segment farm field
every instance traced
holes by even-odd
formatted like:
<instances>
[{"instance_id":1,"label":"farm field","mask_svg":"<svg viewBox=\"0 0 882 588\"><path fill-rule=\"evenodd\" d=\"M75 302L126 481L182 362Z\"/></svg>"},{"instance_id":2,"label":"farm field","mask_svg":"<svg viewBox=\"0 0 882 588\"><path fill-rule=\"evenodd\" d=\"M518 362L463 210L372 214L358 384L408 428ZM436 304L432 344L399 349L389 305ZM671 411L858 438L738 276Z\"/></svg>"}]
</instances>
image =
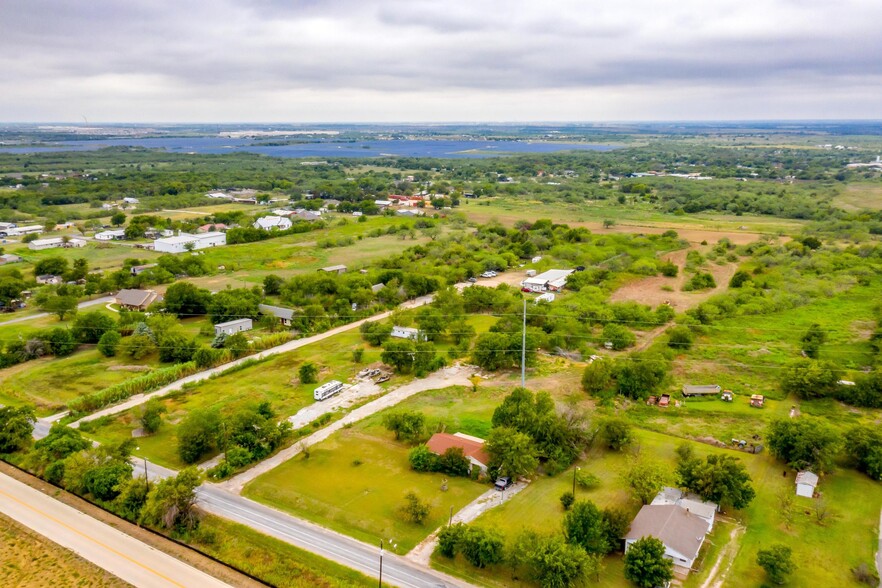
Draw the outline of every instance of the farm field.
<instances>
[{"instance_id":1,"label":"farm field","mask_svg":"<svg viewBox=\"0 0 882 588\"><path fill-rule=\"evenodd\" d=\"M834 204L843 209L850 212L868 209L873 210L882 210L882 186L876 183L866 182L853 182L844 187L841 193L833 199Z\"/></svg>"}]
</instances>

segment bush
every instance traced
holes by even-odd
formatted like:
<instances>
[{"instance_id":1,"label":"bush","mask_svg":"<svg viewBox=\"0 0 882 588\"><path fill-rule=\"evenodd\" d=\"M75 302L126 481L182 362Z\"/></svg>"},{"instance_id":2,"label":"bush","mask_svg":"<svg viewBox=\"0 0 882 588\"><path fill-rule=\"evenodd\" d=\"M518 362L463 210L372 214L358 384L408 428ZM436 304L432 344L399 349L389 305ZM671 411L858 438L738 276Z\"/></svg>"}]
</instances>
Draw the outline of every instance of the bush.
<instances>
[{"instance_id":1,"label":"bush","mask_svg":"<svg viewBox=\"0 0 882 588\"><path fill-rule=\"evenodd\" d=\"M409 454L409 460L411 468L415 471L420 472L433 472L438 470L438 456L432 452L424 445L419 445L411 450Z\"/></svg>"},{"instance_id":2,"label":"bush","mask_svg":"<svg viewBox=\"0 0 882 588\"><path fill-rule=\"evenodd\" d=\"M118 331L114 330L108 330L99 339L97 347L100 353L106 357L111 357L115 356L122 337Z\"/></svg>"},{"instance_id":3,"label":"bush","mask_svg":"<svg viewBox=\"0 0 882 588\"><path fill-rule=\"evenodd\" d=\"M659 265L659 269L662 275L668 277L677 277L679 269L677 265L669 261L665 261Z\"/></svg>"},{"instance_id":4,"label":"bush","mask_svg":"<svg viewBox=\"0 0 882 588\"><path fill-rule=\"evenodd\" d=\"M592 473L581 470L576 473L576 482L579 487L586 490L594 489L600 486L601 482L600 478L596 475Z\"/></svg>"},{"instance_id":5,"label":"bush","mask_svg":"<svg viewBox=\"0 0 882 588\"><path fill-rule=\"evenodd\" d=\"M686 326L678 326L671 329L669 332L668 346L674 349L687 350L693 346L694 338L691 329Z\"/></svg>"},{"instance_id":6,"label":"bush","mask_svg":"<svg viewBox=\"0 0 882 588\"><path fill-rule=\"evenodd\" d=\"M560 497L560 501L564 511L569 511L575 501L575 495L570 491L565 491Z\"/></svg>"},{"instance_id":7,"label":"bush","mask_svg":"<svg viewBox=\"0 0 882 588\"><path fill-rule=\"evenodd\" d=\"M109 405L126 399L136 394L145 393L155 390L198 371L195 363L189 362L155 370L119 383L91 394L81 396L70 401L67 406L74 412L92 412Z\"/></svg>"},{"instance_id":8,"label":"bush","mask_svg":"<svg viewBox=\"0 0 882 588\"><path fill-rule=\"evenodd\" d=\"M405 495L403 504L401 508L402 513L407 520L418 525L423 525L431 512L431 508L429 504L421 499L412 490Z\"/></svg>"},{"instance_id":9,"label":"bush","mask_svg":"<svg viewBox=\"0 0 882 588\"><path fill-rule=\"evenodd\" d=\"M608 448L615 451L620 451L630 445L633 440L633 436L631 427L629 423L623 419L619 418L610 418L602 421L598 432L601 438Z\"/></svg>"},{"instance_id":10,"label":"bush","mask_svg":"<svg viewBox=\"0 0 882 588\"><path fill-rule=\"evenodd\" d=\"M704 272L698 272L692 276L683 287L683 291L690 291L714 288L716 285L714 278L710 273Z\"/></svg>"},{"instance_id":11,"label":"bush","mask_svg":"<svg viewBox=\"0 0 882 588\"><path fill-rule=\"evenodd\" d=\"M607 323L604 327L602 337L604 343L609 342L612 344L612 349L617 350L621 350L633 346L636 342L636 337L628 328L616 323Z\"/></svg>"},{"instance_id":12,"label":"bush","mask_svg":"<svg viewBox=\"0 0 882 588\"><path fill-rule=\"evenodd\" d=\"M313 362L306 362L299 367L298 374L301 384L311 384L317 382L318 372L318 368Z\"/></svg>"},{"instance_id":13,"label":"bush","mask_svg":"<svg viewBox=\"0 0 882 588\"><path fill-rule=\"evenodd\" d=\"M758 550L756 562L759 566L763 568L771 581L776 584L782 584L786 581L787 577L795 568L792 558L792 552L790 547L780 544L775 544L768 549Z\"/></svg>"}]
</instances>

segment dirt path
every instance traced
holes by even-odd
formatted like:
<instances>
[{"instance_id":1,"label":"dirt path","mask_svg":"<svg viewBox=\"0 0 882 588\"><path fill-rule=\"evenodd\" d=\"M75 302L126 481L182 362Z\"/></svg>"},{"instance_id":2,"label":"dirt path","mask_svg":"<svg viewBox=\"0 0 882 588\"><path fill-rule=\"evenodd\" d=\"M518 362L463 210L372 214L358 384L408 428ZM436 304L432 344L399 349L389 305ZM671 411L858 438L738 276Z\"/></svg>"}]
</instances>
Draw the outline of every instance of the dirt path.
<instances>
[{"instance_id":1,"label":"dirt path","mask_svg":"<svg viewBox=\"0 0 882 588\"><path fill-rule=\"evenodd\" d=\"M368 417L384 409L395 405L418 393L457 385L472 386L470 378L477 369L470 366L454 366L437 371L424 378L415 380L389 392L383 396L356 409L341 419L318 431L240 474L217 485L224 490L240 494L245 485L260 475L271 470L299 454L304 446L311 446L326 439L331 435L344 427Z\"/></svg>"},{"instance_id":2,"label":"dirt path","mask_svg":"<svg viewBox=\"0 0 882 588\"><path fill-rule=\"evenodd\" d=\"M708 575L700 588L722 588L736 556L740 550L740 537L746 531L745 527L736 524L736 527L730 532L728 541Z\"/></svg>"},{"instance_id":3,"label":"dirt path","mask_svg":"<svg viewBox=\"0 0 882 588\"><path fill-rule=\"evenodd\" d=\"M508 501L528 486L528 481L520 481L501 492L494 488L489 490L464 507L452 517L452 523L470 523L489 510ZM405 557L416 563L428 566L430 562L430 558L435 549L437 538L443 526L436 530L408 553Z\"/></svg>"}]
</instances>

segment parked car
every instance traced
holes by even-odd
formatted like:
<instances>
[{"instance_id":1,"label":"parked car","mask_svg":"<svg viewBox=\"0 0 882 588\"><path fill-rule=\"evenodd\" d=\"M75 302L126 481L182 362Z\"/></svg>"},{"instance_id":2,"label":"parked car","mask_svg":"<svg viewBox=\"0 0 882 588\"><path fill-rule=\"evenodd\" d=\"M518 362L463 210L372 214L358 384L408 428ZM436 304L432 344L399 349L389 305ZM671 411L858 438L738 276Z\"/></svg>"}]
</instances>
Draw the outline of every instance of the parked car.
<instances>
[{"instance_id":1,"label":"parked car","mask_svg":"<svg viewBox=\"0 0 882 588\"><path fill-rule=\"evenodd\" d=\"M390 380L392 376L389 374L385 374L375 380L375 384L380 384L386 382Z\"/></svg>"},{"instance_id":2,"label":"parked car","mask_svg":"<svg viewBox=\"0 0 882 588\"><path fill-rule=\"evenodd\" d=\"M522 287L521 290L523 292L532 292L532 290L530 288L526 287Z\"/></svg>"},{"instance_id":3,"label":"parked car","mask_svg":"<svg viewBox=\"0 0 882 588\"><path fill-rule=\"evenodd\" d=\"M490 278L495 276L496 275L494 272L486 271L482 273L480 277L485 278Z\"/></svg>"},{"instance_id":4,"label":"parked car","mask_svg":"<svg viewBox=\"0 0 882 588\"><path fill-rule=\"evenodd\" d=\"M512 481L511 477L504 476L506 477L498 477L494 485L495 489L500 491L504 490L512 485Z\"/></svg>"},{"instance_id":5,"label":"parked car","mask_svg":"<svg viewBox=\"0 0 882 588\"><path fill-rule=\"evenodd\" d=\"M471 283L475 283L477 280L477 278L475 277L470 277L466 280Z\"/></svg>"}]
</instances>

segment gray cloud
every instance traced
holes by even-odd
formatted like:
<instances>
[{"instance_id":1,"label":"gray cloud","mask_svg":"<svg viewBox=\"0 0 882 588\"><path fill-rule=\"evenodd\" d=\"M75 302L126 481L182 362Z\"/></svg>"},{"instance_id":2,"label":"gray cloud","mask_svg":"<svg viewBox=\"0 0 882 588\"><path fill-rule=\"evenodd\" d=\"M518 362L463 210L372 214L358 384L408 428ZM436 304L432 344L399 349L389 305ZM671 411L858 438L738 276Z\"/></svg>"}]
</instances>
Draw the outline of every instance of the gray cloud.
<instances>
[{"instance_id":1,"label":"gray cloud","mask_svg":"<svg viewBox=\"0 0 882 588\"><path fill-rule=\"evenodd\" d=\"M558 0L552 2L485 0L442 2L427 0L226 0L204 1L142 0L6 0L0 4L0 64L9 82L0 96L0 120L75 120L83 111L103 120L415 120L464 120L473 118L516 120L664 118L758 117L879 117L876 104L882 70L881 3L874 0L845 0L835 3L806 0L679 0L624 0L613 3Z\"/></svg>"}]
</instances>

